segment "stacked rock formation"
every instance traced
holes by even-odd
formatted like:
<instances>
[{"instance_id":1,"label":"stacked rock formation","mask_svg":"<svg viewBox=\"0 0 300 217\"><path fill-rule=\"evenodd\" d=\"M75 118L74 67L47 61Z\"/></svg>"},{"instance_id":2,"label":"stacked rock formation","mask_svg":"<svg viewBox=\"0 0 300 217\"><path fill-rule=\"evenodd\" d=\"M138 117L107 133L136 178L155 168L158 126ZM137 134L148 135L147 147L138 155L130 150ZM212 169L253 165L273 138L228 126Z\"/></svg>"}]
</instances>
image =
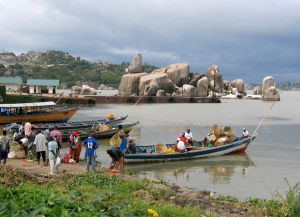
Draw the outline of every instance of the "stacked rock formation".
<instances>
[{"instance_id":1,"label":"stacked rock formation","mask_svg":"<svg viewBox=\"0 0 300 217\"><path fill-rule=\"evenodd\" d=\"M242 79L238 79L230 81L224 81L218 65L214 64L208 68L207 72L202 74L196 73L191 73L189 65L185 63L177 63L161 68L155 70L150 73L146 73L142 71L142 56L139 52L133 59L132 63L128 69L128 74L123 75L120 83L118 95L123 96L171 96L194 97L206 97L214 95L218 95L220 96L228 94L232 94L237 96L237 99L247 95L245 91L245 83ZM264 79L262 86L255 89L256 94L262 94L264 100L280 100L279 92L275 86L273 78L270 76Z\"/></svg>"},{"instance_id":2,"label":"stacked rock formation","mask_svg":"<svg viewBox=\"0 0 300 217\"><path fill-rule=\"evenodd\" d=\"M274 80L272 76L268 76L264 78L262 82L262 98L263 100L272 101L279 101L280 99L280 94L278 89L276 88Z\"/></svg>"},{"instance_id":3,"label":"stacked rock formation","mask_svg":"<svg viewBox=\"0 0 300 217\"><path fill-rule=\"evenodd\" d=\"M223 80L222 75L217 65L212 65L205 74L201 74L191 73L189 65L185 63L177 63L161 68L155 70L150 73L146 73L142 71L142 56L139 52L133 59L132 64L128 67L127 74L123 75L120 83L118 95L123 96L173 96L196 97L196 96L205 97L209 96L209 91L214 91L219 93L223 93Z\"/></svg>"}]
</instances>

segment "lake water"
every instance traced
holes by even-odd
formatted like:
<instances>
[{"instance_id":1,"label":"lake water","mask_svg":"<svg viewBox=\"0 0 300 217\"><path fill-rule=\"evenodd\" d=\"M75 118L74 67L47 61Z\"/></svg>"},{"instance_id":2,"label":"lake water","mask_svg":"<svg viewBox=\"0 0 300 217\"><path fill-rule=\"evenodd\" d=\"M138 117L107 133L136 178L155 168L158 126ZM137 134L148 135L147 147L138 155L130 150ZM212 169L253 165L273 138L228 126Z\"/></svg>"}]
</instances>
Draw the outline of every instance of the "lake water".
<instances>
[{"instance_id":1,"label":"lake water","mask_svg":"<svg viewBox=\"0 0 300 217\"><path fill-rule=\"evenodd\" d=\"M287 179L291 186L300 181L300 116L299 112L300 102L300 92L281 92L281 102L276 102L268 117L259 129L257 138L249 147L246 154L223 156L219 157L186 161L136 165L126 165L128 169L135 171L139 176L143 177L164 179L180 186L198 190L210 190L219 194L230 195L243 199L251 197L266 198L272 198L276 192L283 194L288 188ZM213 124L226 125L232 126L237 135L240 135L243 127L249 128L250 133L253 132L272 103L258 100L223 100L221 104L154 104L124 105L114 104L98 105L91 107L83 107L71 120L85 120L98 119L108 113L120 115L129 115L127 122L140 121L139 125L131 133L131 137L136 138L136 144L173 143L179 134L187 128L191 128L192 133L196 139L203 139ZM102 145L98 154L98 159L105 166L109 165L110 159L106 153L108 146L109 140L100 140Z\"/></svg>"}]
</instances>

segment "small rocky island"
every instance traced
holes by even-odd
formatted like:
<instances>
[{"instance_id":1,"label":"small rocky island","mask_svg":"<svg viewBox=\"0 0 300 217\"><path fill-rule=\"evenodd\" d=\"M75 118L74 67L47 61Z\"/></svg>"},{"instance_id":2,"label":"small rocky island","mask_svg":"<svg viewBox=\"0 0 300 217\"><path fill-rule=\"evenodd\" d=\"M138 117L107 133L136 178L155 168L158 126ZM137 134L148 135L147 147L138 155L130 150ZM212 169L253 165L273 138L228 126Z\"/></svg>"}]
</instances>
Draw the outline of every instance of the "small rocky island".
<instances>
[{"instance_id":1,"label":"small rocky island","mask_svg":"<svg viewBox=\"0 0 300 217\"><path fill-rule=\"evenodd\" d=\"M142 71L142 54L138 53L133 59L132 64L127 69L127 74L122 76L119 88L118 95L126 97L133 96L154 96L161 97L165 96L182 97L207 97L232 95L237 98L242 98L246 96L244 80L240 79L229 81L224 80L219 68L218 65L213 65L209 67L206 73L192 73L188 64L184 63L175 63L165 67L157 69L148 74ZM278 90L276 87L273 77L269 76L264 78L261 86L255 87L254 92L255 95L261 95L263 100L273 100L277 101L280 100L280 95Z\"/></svg>"}]
</instances>

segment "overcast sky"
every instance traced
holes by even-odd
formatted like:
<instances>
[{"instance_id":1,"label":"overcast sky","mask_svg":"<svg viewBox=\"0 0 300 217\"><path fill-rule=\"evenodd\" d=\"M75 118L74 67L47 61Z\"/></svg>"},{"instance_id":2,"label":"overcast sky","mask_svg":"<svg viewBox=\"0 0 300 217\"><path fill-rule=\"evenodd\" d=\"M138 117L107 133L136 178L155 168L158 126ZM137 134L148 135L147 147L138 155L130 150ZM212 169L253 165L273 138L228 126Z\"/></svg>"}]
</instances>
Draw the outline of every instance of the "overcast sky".
<instances>
[{"instance_id":1,"label":"overcast sky","mask_svg":"<svg viewBox=\"0 0 300 217\"><path fill-rule=\"evenodd\" d=\"M143 56L143 62L161 67L174 63L188 63L192 72L206 72L208 67L213 64L218 64L225 80L231 80L237 78L242 78L248 82L260 82L264 76L271 75L275 78L275 82L291 80L300 82L300 0L167 0L34 0L0 0L0 49L19 53L31 50L44 51L52 49L65 51L75 56L80 56L86 59L97 61L101 59L113 63L119 63L123 61L131 62L132 58L137 52L141 52Z\"/></svg>"}]
</instances>

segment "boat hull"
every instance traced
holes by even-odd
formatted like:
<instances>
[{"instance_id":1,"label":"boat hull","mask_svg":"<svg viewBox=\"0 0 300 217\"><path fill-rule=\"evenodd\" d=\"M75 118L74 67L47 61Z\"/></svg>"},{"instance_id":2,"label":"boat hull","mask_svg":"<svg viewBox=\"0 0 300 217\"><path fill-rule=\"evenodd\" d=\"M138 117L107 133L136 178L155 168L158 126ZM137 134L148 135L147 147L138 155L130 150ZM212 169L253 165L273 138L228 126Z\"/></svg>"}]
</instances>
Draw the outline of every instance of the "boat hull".
<instances>
[{"instance_id":1,"label":"boat hull","mask_svg":"<svg viewBox=\"0 0 300 217\"><path fill-rule=\"evenodd\" d=\"M78 132L81 138L83 139L88 137L89 136L93 136L91 137L99 139L102 138L109 138L116 134L118 130L116 127L113 128L106 131L102 131L88 130L81 129L83 130L78 130ZM122 125L124 130L127 134L132 130L134 126L138 124L139 123L138 121L136 122ZM62 137L63 141L68 141L69 138L73 131L71 130L65 130L67 131L62 131Z\"/></svg>"},{"instance_id":2,"label":"boat hull","mask_svg":"<svg viewBox=\"0 0 300 217\"><path fill-rule=\"evenodd\" d=\"M129 115L112 120L102 119L90 121L71 122L59 123L39 123L31 125L36 129L45 130L45 129L49 129L55 127L59 130L73 130L86 129L90 128L95 124L102 124L100 123L112 125L114 126L123 122L128 116ZM19 129L19 125L18 125L14 123L12 124L7 124L5 127L5 129L10 130L8 129L15 130Z\"/></svg>"},{"instance_id":3,"label":"boat hull","mask_svg":"<svg viewBox=\"0 0 300 217\"><path fill-rule=\"evenodd\" d=\"M70 108L68 109L62 109L47 113L35 114L27 115L7 116L0 116L0 124L14 123L29 122L34 122L32 123L39 122L62 122L67 121L77 112L78 108Z\"/></svg>"},{"instance_id":4,"label":"boat hull","mask_svg":"<svg viewBox=\"0 0 300 217\"><path fill-rule=\"evenodd\" d=\"M125 162L128 163L144 163L169 161L186 160L200 158L210 157L214 157L228 154L240 151L242 150L245 151L249 145L255 138L255 136L251 137L250 137L239 140L232 143L217 147L211 147L213 148L202 147L204 148L199 147L199 150L192 150L187 152L181 153L162 153L164 154L156 153L147 153L129 154L125 154ZM167 145L169 147L170 145L171 144Z\"/></svg>"}]
</instances>

